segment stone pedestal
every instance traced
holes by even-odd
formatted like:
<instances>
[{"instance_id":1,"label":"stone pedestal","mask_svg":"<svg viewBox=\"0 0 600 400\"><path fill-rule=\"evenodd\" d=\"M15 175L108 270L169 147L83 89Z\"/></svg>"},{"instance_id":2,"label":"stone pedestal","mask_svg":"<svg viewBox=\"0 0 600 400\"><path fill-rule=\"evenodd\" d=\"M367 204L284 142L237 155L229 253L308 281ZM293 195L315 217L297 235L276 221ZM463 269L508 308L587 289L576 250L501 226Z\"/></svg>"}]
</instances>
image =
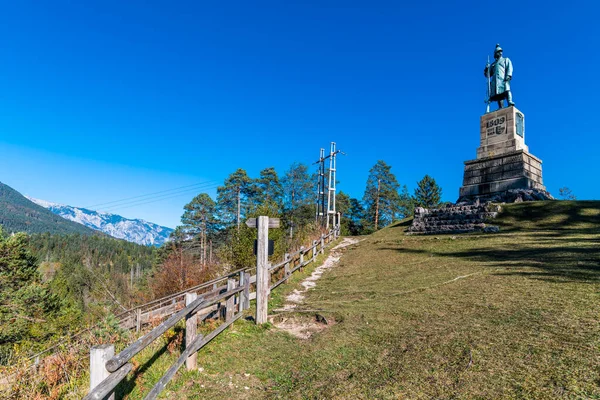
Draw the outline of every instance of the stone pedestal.
<instances>
[{"instance_id":1,"label":"stone pedestal","mask_svg":"<svg viewBox=\"0 0 600 400\"><path fill-rule=\"evenodd\" d=\"M477 159L465 161L463 185L460 189L459 201L469 201L479 197L488 198L514 190L532 190L547 194L542 179L542 161L528 152L528 148L525 144L525 126L524 115L513 106L482 115L480 122L480 145L477 150Z\"/></svg>"}]
</instances>

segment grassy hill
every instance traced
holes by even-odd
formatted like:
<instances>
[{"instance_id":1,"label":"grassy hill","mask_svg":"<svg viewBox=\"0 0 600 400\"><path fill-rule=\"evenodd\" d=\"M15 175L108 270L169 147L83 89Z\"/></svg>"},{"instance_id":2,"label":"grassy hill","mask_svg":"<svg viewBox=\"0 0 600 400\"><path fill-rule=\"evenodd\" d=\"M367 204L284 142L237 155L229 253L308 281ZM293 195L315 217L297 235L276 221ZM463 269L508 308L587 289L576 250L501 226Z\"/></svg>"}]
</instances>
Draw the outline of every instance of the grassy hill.
<instances>
[{"instance_id":1,"label":"grassy hill","mask_svg":"<svg viewBox=\"0 0 600 400\"><path fill-rule=\"evenodd\" d=\"M18 232L37 233L49 232L55 234L63 234L78 233L87 235L98 234L97 232L80 224L67 220L32 202L12 188L0 182L0 225L6 233Z\"/></svg>"},{"instance_id":2,"label":"grassy hill","mask_svg":"<svg viewBox=\"0 0 600 400\"><path fill-rule=\"evenodd\" d=\"M297 339L273 327L258 327L242 319L199 353L198 362L203 371L181 372L164 393L165 398L249 398L418 399L445 398L488 399L511 398L600 398L599 362L600 334L600 202L596 201L527 203L508 205L494 223L501 226L501 233L485 235L405 236L409 221L398 223L367 237L345 253L338 266L324 274L313 290L309 291L303 310L317 310L335 324L308 340ZM134 361L142 365L135 388L127 390L131 398L141 398L178 356L164 351L157 356L147 351ZM300 276L294 276L293 281L273 291L272 309L280 305L284 294L297 287ZM287 313L286 317L302 323L311 313Z\"/></svg>"}]
</instances>

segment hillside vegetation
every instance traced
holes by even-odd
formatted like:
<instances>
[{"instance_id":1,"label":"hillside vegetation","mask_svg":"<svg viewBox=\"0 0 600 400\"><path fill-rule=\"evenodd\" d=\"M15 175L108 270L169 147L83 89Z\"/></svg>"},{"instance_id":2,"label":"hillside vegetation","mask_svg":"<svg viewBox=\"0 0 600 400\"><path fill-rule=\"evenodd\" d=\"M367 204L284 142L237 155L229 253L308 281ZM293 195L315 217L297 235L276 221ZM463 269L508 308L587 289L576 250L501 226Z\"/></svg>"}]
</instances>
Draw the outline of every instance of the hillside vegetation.
<instances>
[{"instance_id":1,"label":"hillside vegetation","mask_svg":"<svg viewBox=\"0 0 600 400\"><path fill-rule=\"evenodd\" d=\"M55 234L70 234L75 233L87 235L101 234L80 224L67 220L36 204L30 201L17 191L10 187L0 182L0 225L3 229L5 233L25 232L31 234L49 232Z\"/></svg>"},{"instance_id":2,"label":"hillside vegetation","mask_svg":"<svg viewBox=\"0 0 600 400\"><path fill-rule=\"evenodd\" d=\"M404 231L411 221L400 222L365 238L346 252L338 266L326 273L309 293L303 309L316 310L335 323L309 340L297 339L273 327L258 327L242 320L198 354L202 372L182 372L167 388L164 398L335 398L339 399L448 398L600 398L598 351L600 343L600 201L530 203L507 205L497 222L501 227L501 233L488 235L406 236ZM159 378L176 355L148 356L140 362L149 361L136 381L147 389ZM273 292L274 305L298 284L293 282ZM286 317L301 320L311 313L287 313ZM139 388L126 390L132 399L142 397Z\"/></svg>"},{"instance_id":3,"label":"hillside vegetation","mask_svg":"<svg viewBox=\"0 0 600 400\"><path fill-rule=\"evenodd\" d=\"M152 248L104 236L72 234L64 235L37 234L29 236L24 233L4 235L0 227L0 312L0 368L17 363L37 352L54 344L113 313L118 313L144 299L145 280L155 261L157 251Z\"/></svg>"}]
</instances>

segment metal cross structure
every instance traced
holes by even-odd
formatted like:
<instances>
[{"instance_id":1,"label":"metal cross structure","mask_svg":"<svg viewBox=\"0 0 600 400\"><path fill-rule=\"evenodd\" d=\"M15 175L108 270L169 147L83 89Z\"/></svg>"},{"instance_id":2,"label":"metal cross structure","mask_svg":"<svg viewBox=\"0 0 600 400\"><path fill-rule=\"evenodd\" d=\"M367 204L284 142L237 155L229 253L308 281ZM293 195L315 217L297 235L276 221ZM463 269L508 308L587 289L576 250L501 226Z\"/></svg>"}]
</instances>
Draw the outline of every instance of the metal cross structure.
<instances>
[{"instance_id":1,"label":"metal cross structure","mask_svg":"<svg viewBox=\"0 0 600 400\"><path fill-rule=\"evenodd\" d=\"M336 211L336 190L335 186L336 182L336 143L331 141L330 150L330 154L329 177L328 192L326 225L326 229L329 229L331 219L331 225L334 226L336 225L335 221Z\"/></svg>"},{"instance_id":2,"label":"metal cross structure","mask_svg":"<svg viewBox=\"0 0 600 400\"><path fill-rule=\"evenodd\" d=\"M318 225L319 221L322 224L325 213L325 182L324 178L325 174L325 166L324 162L325 160L324 153L325 149L321 147L320 152L320 159L313 164L318 164L317 181L317 187L316 208L315 221Z\"/></svg>"},{"instance_id":3,"label":"metal cross structure","mask_svg":"<svg viewBox=\"0 0 600 400\"><path fill-rule=\"evenodd\" d=\"M330 154L325 157L325 149L320 148L320 159L313 164L318 164L316 211L315 221L328 229L331 225L336 227L336 155L339 153L346 155L341 151L336 149L336 143L331 141ZM329 164L328 177L327 204L325 202L325 162L326 158L330 160Z\"/></svg>"}]
</instances>

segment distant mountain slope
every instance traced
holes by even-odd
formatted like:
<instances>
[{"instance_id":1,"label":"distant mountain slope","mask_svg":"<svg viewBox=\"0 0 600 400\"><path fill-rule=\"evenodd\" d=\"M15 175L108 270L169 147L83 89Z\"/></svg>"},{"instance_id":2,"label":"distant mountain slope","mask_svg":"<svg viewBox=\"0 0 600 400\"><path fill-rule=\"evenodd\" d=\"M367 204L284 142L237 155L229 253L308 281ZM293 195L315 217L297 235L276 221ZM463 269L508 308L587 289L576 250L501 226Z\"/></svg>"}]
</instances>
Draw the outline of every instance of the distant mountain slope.
<instances>
[{"instance_id":1,"label":"distant mountain slope","mask_svg":"<svg viewBox=\"0 0 600 400\"><path fill-rule=\"evenodd\" d=\"M21 232L34 233L40 233L49 232L53 234L69 234L76 233L88 235L97 234L97 232L74 222L67 220L32 202L17 191L10 187L0 182L0 223L5 233Z\"/></svg>"},{"instance_id":2,"label":"distant mountain slope","mask_svg":"<svg viewBox=\"0 0 600 400\"><path fill-rule=\"evenodd\" d=\"M161 246L168 238L173 229L162 226L139 219L128 219L118 215L109 213L95 211L82 208L59 204L28 197L29 200L68 220L81 224L92 229L100 231L117 238L143 245Z\"/></svg>"}]
</instances>

